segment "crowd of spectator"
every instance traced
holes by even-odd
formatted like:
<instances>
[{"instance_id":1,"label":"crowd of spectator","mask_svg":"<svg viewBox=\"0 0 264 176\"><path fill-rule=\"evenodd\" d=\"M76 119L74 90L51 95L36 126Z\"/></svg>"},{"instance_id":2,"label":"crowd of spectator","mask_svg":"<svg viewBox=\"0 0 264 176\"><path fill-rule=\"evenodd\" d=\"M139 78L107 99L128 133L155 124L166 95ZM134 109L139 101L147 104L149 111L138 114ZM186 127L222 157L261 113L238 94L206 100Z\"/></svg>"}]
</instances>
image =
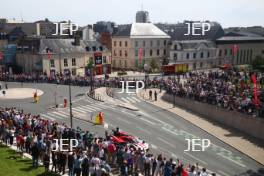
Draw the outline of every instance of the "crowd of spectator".
<instances>
[{"instance_id":1,"label":"crowd of spectator","mask_svg":"<svg viewBox=\"0 0 264 176\"><path fill-rule=\"evenodd\" d=\"M113 170L119 175L124 176L132 175L159 176L205 176L209 175L205 168L199 170L198 164L194 165L184 165L180 160L166 159L161 153L156 157L148 150L134 149L127 146L129 145L119 145L111 141L110 134L107 130L104 137L100 137L88 131L84 131L78 127L75 129L68 128L66 124L47 120L42 118L38 115L27 114L15 108L0 108L0 140L7 145L16 145L18 151L22 154L25 152L32 155L32 163L34 167L38 167L39 162L41 161L45 167L46 172L51 172L51 171L62 174L68 172L69 176L100 176L111 175ZM54 150L56 145L54 139L76 139L78 142L78 146L71 151L69 147L67 151ZM114 132L118 133L118 127Z\"/></svg>"},{"instance_id":2,"label":"crowd of spectator","mask_svg":"<svg viewBox=\"0 0 264 176\"><path fill-rule=\"evenodd\" d=\"M177 75L175 79L172 77L161 81L161 85L166 89L168 93L175 94L176 96L188 98L193 100L207 103L215 105L229 110L233 110L252 115L257 116L263 116L263 103L264 101L263 96L264 74L260 73L256 74L257 81L258 93L257 91L258 102L256 103L254 95L254 87L251 78L252 73L246 72L240 72L232 70L228 71L202 72L193 72L185 73L181 82Z\"/></svg>"}]
</instances>

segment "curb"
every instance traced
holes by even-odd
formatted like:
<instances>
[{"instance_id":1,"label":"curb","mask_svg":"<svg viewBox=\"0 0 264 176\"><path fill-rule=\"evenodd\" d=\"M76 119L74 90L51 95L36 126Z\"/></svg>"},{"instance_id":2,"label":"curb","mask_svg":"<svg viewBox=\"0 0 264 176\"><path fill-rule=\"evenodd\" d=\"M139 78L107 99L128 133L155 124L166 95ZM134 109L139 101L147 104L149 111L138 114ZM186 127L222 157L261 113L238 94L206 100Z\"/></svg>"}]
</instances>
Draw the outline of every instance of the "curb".
<instances>
[{"instance_id":1,"label":"curb","mask_svg":"<svg viewBox=\"0 0 264 176\"><path fill-rule=\"evenodd\" d=\"M97 99L95 95L96 95L91 93L90 91L88 91L84 94L92 99L100 102L106 102L98 97ZM93 95L94 95L94 96Z\"/></svg>"}]
</instances>

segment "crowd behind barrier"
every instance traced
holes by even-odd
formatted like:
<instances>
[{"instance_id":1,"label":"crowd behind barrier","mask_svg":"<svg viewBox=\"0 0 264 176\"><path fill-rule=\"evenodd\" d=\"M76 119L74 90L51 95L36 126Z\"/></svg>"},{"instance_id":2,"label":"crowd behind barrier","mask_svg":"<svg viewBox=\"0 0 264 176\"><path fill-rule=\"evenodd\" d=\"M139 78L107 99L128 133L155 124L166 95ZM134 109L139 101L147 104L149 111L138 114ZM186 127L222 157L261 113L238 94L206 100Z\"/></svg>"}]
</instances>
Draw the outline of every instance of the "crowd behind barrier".
<instances>
[{"instance_id":1,"label":"crowd behind barrier","mask_svg":"<svg viewBox=\"0 0 264 176\"><path fill-rule=\"evenodd\" d=\"M61 174L68 172L70 176L102 176L111 175L113 170L117 169L118 175L125 176L131 175L158 176L205 176L210 175L205 168L200 169L198 163L194 165L184 165L178 158L175 162L172 158L167 159L160 154L155 156L148 150L145 151L140 149L134 150L126 145L121 145L113 143L110 138L110 134L107 130L104 137L95 135L91 132L82 130L78 126L77 129L72 129L63 123L59 123L55 121L50 121L42 118L38 115L27 114L15 108L0 108L0 140L7 145L15 145L18 151L22 154L25 152L32 155L32 165L36 168L41 160L45 167L45 172L55 172ZM78 146L71 151L69 147L67 152L63 151L53 151L55 144L54 139L78 139ZM118 127L114 132L118 133Z\"/></svg>"},{"instance_id":2,"label":"crowd behind barrier","mask_svg":"<svg viewBox=\"0 0 264 176\"><path fill-rule=\"evenodd\" d=\"M258 91L257 94L258 100L256 104L254 93L254 86L250 76L254 73L244 72L239 72L232 70L228 71L206 72L191 72L184 75L184 81L182 82L178 79L170 78L164 81L163 81L162 85L169 94L194 100L195 101L203 102L221 107L231 111L236 111L250 115L264 117L264 93L263 89L264 81L264 74L260 73L256 74Z\"/></svg>"},{"instance_id":3,"label":"crowd behind barrier","mask_svg":"<svg viewBox=\"0 0 264 176\"><path fill-rule=\"evenodd\" d=\"M262 117L264 116L264 93L263 89L264 81L264 73L258 73L256 74L258 89L258 106L256 106L256 102L254 102L254 87L250 76L254 73L246 72L240 72L236 70L230 70L226 71L218 70L219 71L195 72L188 72L182 75L176 75L176 80L175 77L157 78L149 79L149 77L144 79L145 85L148 88L157 87L161 89L165 89L169 94L215 105L229 110L233 110L250 115ZM37 74L29 75L25 74L15 75L2 74L0 77L0 81L7 81L28 82L65 84L69 84L69 81L72 85L81 86L91 86L91 82L90 77L72 76L70 81L68 76L56 74L52 77L45 75L35 75ZM93 79L93 87L99 87L103 86L110 87L116 87L121 88L123 84L119 81L125 81L129 80L136 81L140 79L130 78L114 77L116 78L104 79ZM107 93L112 96L113 95L111 90L107 88ZM130 83L130 85L135 86L135 83Z\"/></svg>"}]
</instances>

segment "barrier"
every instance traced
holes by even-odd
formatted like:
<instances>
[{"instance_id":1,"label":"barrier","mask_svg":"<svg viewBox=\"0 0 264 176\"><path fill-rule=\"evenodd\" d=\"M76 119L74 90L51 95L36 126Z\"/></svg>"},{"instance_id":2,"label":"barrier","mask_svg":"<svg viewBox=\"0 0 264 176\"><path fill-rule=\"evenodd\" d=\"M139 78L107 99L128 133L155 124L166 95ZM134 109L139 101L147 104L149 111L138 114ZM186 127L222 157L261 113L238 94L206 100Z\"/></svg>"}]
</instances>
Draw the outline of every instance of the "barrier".
<instances>
[{"instance_id":1,"label":"barrier","mask_svg":"<svg viewBox=\"0 0 264 176\"><path fill-rule=\"evenodd\" d=\"M217 105L212 105L188 99L175 96L175 100L176 105L182 107L195 113L199 114L208 119L213 120L227 126L238 130L254 137L264 140L264 119L251 116L235 111L229 111L225 109L215 106ZM161 98L166 101L169 102L173 103L174 99L173 95L165 93Z\"/></svg>"}]
</instances>

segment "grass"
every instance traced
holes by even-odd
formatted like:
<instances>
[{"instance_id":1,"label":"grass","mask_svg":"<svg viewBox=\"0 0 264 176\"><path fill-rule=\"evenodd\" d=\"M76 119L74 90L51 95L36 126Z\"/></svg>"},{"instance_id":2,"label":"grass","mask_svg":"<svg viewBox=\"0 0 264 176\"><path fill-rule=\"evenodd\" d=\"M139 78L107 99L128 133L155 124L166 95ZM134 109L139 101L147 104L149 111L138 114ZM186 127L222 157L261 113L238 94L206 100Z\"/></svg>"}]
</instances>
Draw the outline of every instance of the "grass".
<instances>
[{"instance_id":1,"label":"grass","mask_svg":"<svg viewBox=\"0 0 264 176\"><path fill-rule=\"evenodd\" d=\"M49 173L45 173L44 168L43 166L40 166L37 168L32 167L32 160L26 158L22 158L17 152L7 147L0 144L0 176L56 176L55 174Z\"/></svg>"}]
</instances>

